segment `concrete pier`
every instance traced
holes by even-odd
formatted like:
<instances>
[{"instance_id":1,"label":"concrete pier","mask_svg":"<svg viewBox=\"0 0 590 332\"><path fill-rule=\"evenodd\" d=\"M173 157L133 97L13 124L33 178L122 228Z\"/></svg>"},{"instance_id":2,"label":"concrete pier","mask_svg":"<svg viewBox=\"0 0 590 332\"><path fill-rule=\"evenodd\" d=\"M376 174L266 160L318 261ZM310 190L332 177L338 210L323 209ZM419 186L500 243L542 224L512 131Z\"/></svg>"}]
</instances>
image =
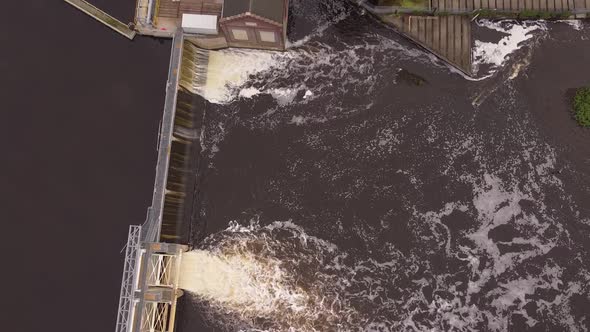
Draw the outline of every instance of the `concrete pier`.
<instances>
[{"instance_id":1,"label":"concrete pier","mask_svg":"<svg viewBox=\"0 0 590 332\"><path fill-rule=\"evenodd\" d=\"M136 33L135 31L131 29L125 24L101 10L87 2L83 0L63 0L66 2L75 7L109 27L127 38L131 40L135 37Z\"/></svg>"}]
</instances>

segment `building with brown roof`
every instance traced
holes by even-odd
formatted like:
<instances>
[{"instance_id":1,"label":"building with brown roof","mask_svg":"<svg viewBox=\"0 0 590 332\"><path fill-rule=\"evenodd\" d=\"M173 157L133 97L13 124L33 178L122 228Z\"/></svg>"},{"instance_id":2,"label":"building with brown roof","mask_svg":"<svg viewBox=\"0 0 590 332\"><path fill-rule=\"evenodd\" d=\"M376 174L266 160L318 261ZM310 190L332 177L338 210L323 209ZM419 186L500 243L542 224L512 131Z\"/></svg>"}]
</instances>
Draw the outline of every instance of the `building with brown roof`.
<instances>
[{"instance_id":1,"label":"building with brown roof","mask_svg":"<svg viewBox=\"0 0 590 332\"><path fill-rule=\"evenodd\" d=\"M225 0L220 21L220 26L224 33L230 47L239 47L284 50L286 45L286 37L288 14L288 0Z\"/></svg>"},{"instance_id":2,"label":"building with brown roof","mask_svg":"<svg viewBox=\"0 0 590 332\"><path fill-rule=\"evenodd\" d=\"M289 0L138 0L135 24L138 31L143 34L161 37L172 37L176 29L183 28L188 37L202 48L213 49L228 47L235 47L280 50L284 50L286 46L288 13ZM207 24L206 30L199 24ZM210 22L215 22L212 27Z\"/></svg>"}]
</instances>

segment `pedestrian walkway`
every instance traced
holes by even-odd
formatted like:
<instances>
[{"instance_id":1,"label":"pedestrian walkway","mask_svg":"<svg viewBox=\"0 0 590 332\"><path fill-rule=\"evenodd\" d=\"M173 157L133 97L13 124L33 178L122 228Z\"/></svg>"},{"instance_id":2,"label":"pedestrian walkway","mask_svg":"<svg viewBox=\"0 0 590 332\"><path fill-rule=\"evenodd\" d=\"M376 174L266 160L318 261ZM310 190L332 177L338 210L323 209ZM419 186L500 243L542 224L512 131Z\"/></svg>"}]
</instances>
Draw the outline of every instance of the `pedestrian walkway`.
<instances>
[{"instance_id":1,"label":"pedestrian walkway","mask_svg":"<svg viewBox=\"0 0 590 332\"><path fill-rule=\"evenodd\" d=\"M106 25L112 29L126 37L131 40L135 37L136 33L135 31L131 29L125 24L101 10L97 8L89 3L83 0L63 0L66 2L77 8L92 17Z\"/></svg>"},{"instance_id":2,"label":"pedestrian walkway","mask_svg":"<svg viewBox=\"0 0 590 332\"><path fill-rule=\"evenodd\" d=\"M583 14L590 11L590 0L431 0L431 8L440 12L461 12L486 9L504 12L519 12L528 11L535 12L533 11L565 12L569 12L573 14Z\"/></svg>"}]
</instances>

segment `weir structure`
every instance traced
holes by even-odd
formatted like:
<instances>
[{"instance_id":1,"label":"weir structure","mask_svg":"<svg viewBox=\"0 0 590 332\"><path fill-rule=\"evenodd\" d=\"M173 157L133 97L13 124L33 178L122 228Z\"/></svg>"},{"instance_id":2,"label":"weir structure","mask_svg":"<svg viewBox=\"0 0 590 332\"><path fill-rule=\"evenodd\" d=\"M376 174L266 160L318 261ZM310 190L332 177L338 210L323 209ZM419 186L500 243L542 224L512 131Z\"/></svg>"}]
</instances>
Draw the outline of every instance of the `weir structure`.
<instances>
[{"instance_id":1,"label":"weir structure","mask_svg":"<svg viewBox=\"0 0 590 332\"><path fill-rule=\"evenodd\" d=\"M137 0L136 13L133 24L126 25L83 0L63 0L89 15L130 39L138 33L156 37L173 38L164 110L158 140L158 157L152 202L144 224L130 226L125 250L124 265L115 332L173 332L175 325L176 304L178 299L184 293L178 288L179 272L183 253L189 249L187 236L180 235L187 222L190 227L191 211L190 203L194 200L198 188L192 168L195 163L191 158L200 147L199 114L188 114L185 101L179 98L179 91L196 89L207 82L207 72L198 64L208 61L208 52L204 49L217 49L227 47L218 36L205 36L197 34L186 34L176 21L157 16L158 10L167 8L161 1L173 6L181 0ZM352 0L396 28L403 35L465 73L471 75L471 16L483 10L492 11L500 16L533 8L541 12L567 12L578 17L590 16L590 0L496 0L494 4L502 3L502 12L499 7L491 7L491 0L427 0L429 6L416 15L416 8L403 8L392 6L379 6L380 0ZM201 10L206 11L205 3L214 6L219 0L191 0L202 4ZM525 6L511 7L507 4L524 3ZM552 3L553 7L542 5ZM183 52L186 58L183 65Z\"/></svg>"},{"instance_id":2,"label":"weir structure","mask_svg":"<svg viewBox=\"0 0 590 332\"><path fill-rule=\"evenodd\" d=\"M158 19L154 14L160 0L137 0L135 24L126 25L84 0L63 0L128 38L133 39L137 32L157 37L172 38L172 47L163 116L161 121L157 149L158 155L152 204L148 209L144 225L130 225L125 251L124 264L115 332L174 332L177 300L184 293L178 287L179 273L183 252L189 251L190 221L196 184L195 163L200 135L195 123L182 107L177 108L183 52L187 48L187 57L192 57L194 50L184 47L185 40L193 46L198 42L205 42L206 46L218 46L211 44L214 39L202 39L199 35L188 34L180 27L174 26L167 30L153 30L153 22ZM201 60L206 61L207 52L198 55Z\"/></svg>"},{"instance_id":3,"label":"weir structure","mask_svg":"<svg viewBox=\"0 0 590 332\"><path fill-rule=\"evenodd\" d=\"M116 327L115 332L170 332L174 331L177 299L184 293L178 287L179 270L183 252L190 248L177 238L163 232L165 199L166 195L172 192L166 188L171 158L175 113L179 76L179 70L182 54L183 35L180 28L175 34L173 39L166 98L158 145L158 159L152 204L148 211L144 225L130 225L126 248L122 281Z\"/></svg>"}]
</instances>

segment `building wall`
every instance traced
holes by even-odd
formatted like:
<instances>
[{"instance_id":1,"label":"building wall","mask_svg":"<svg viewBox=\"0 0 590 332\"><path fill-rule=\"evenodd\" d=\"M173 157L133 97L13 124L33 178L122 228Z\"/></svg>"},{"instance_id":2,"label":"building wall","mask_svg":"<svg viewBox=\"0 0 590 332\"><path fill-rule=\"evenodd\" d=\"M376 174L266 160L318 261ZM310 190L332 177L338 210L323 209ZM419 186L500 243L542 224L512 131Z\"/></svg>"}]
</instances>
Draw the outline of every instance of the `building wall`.
<instances>
[{"instance_id":1,"label":"building wall","mask_svg":"<svg viewBox=\"0 0 590 332\"><path fill-rule=\"evenodd\" d=\"M227 39L229 47L257 48L260 49L284 50L285 46L285 35L283 26L272 24L251 16L243 16L225 20L220 23L222 29Z\"/></svg>"}]
</instances>

